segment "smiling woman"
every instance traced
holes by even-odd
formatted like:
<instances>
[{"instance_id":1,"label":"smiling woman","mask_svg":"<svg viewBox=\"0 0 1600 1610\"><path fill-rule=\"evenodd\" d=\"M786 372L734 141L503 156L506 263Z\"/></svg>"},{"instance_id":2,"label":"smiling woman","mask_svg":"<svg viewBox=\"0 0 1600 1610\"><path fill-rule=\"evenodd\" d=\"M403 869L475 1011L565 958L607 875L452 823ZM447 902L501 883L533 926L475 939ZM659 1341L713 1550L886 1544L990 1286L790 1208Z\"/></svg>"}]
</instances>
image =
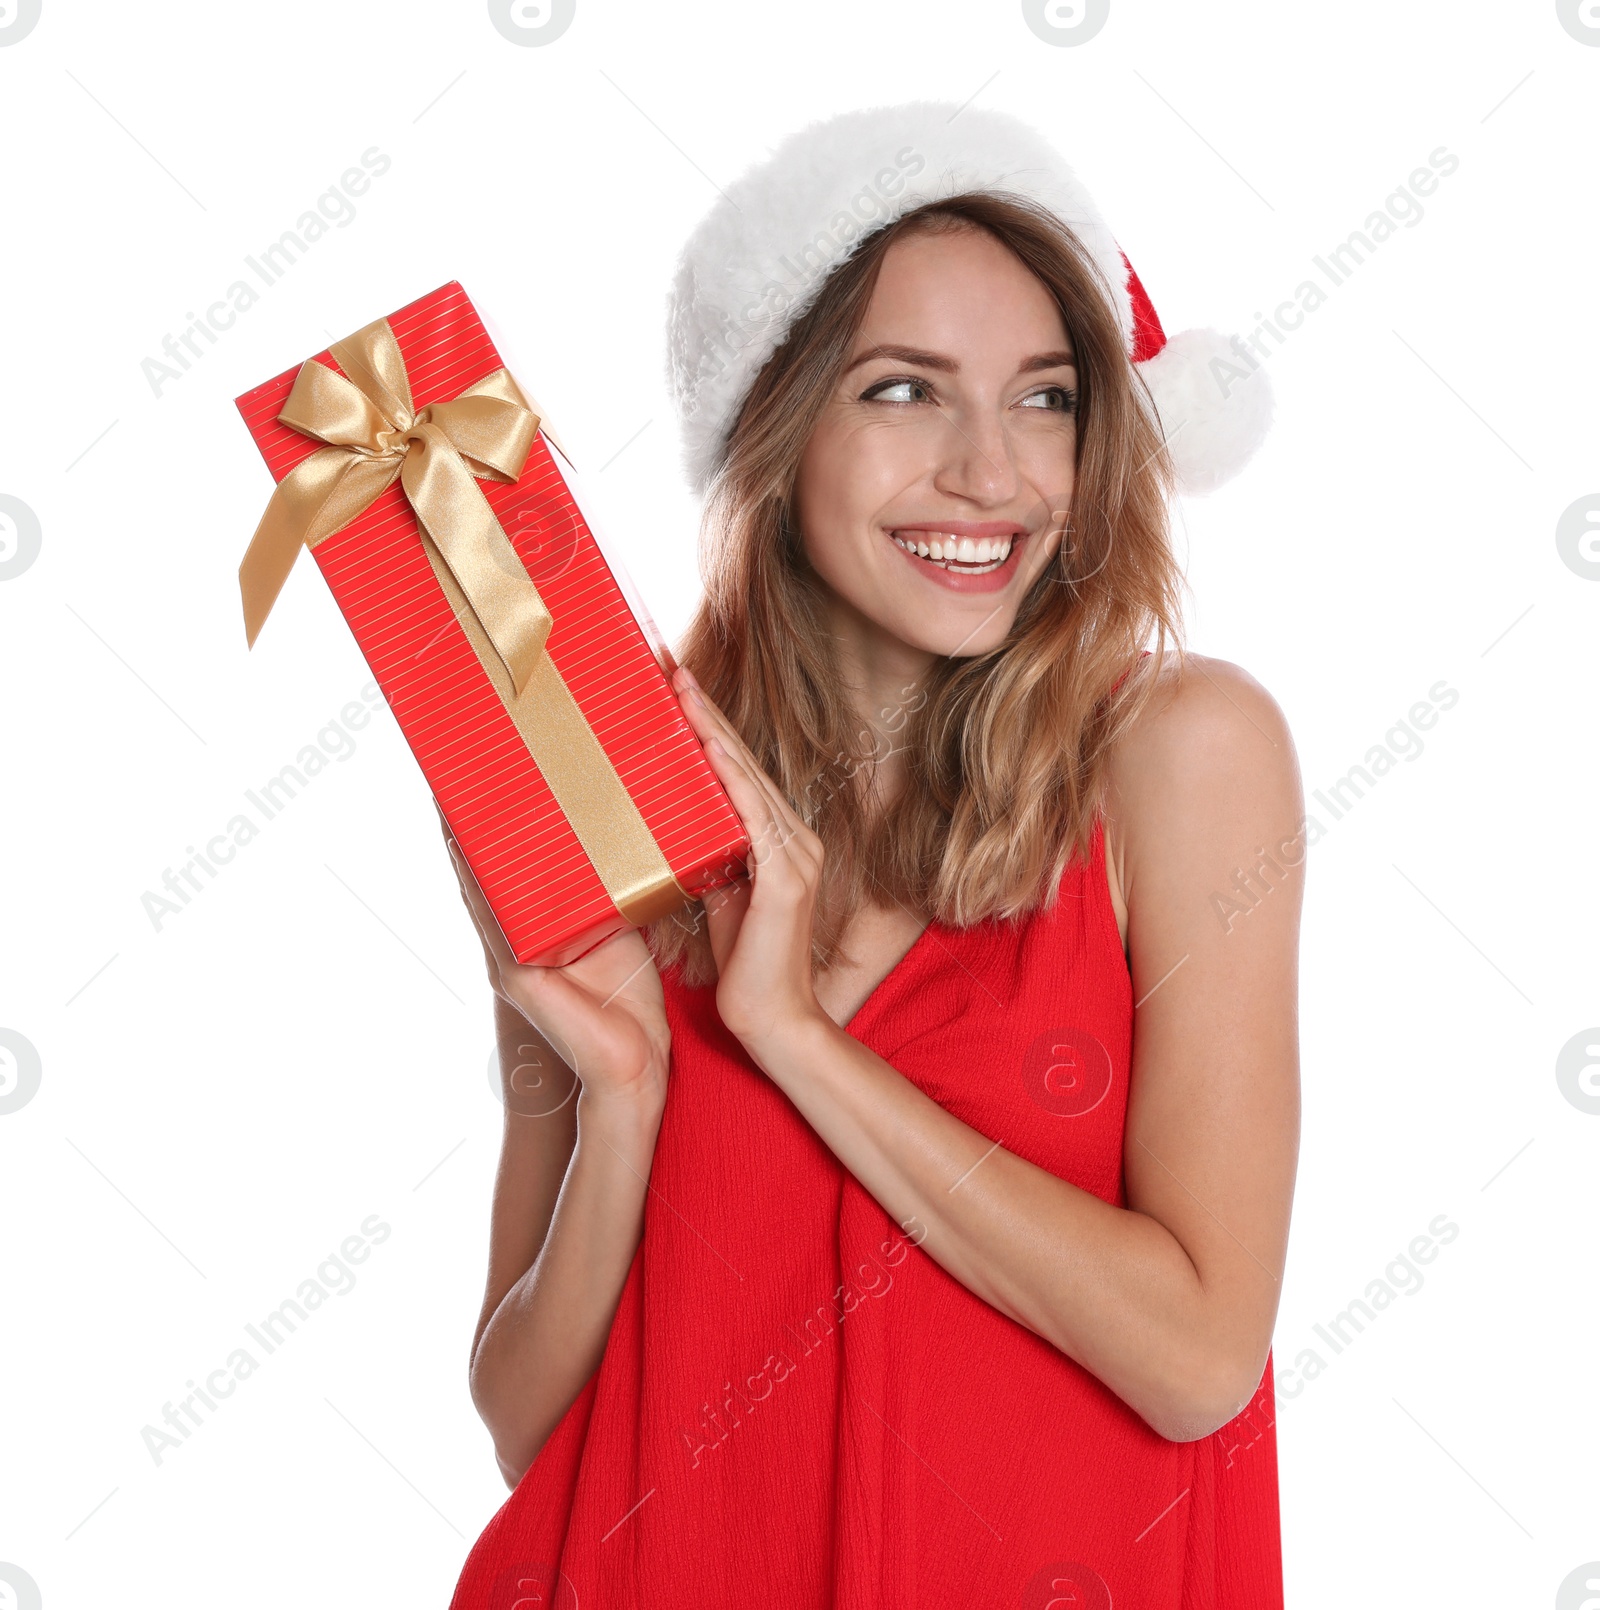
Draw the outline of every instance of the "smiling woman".
<instances>
[{"instance_id":1,"label":"smiling woman","mask_svg":"<svg viewBox=\"0 0 1600 1610\"><path fill-rule=\"evenodd\" d=\"M818 968L835 965L844 923L861 908L934 913L957 924L1050 899L1071 849L1089 854L1097 794L1114 741L1155 693L1155 677L1139 671L1107 697L1148 637L1175 638L1181 580L1168 543L1166 506L1173 472L1157 420L1130 369L1124 334L1095 259L1059 219L1021 195L972 194L920 206L876 233L840 264L752 382L708 497L705 603L680 648L761 766L792 799L848 766L857 786L829 789L809 824L830 847L815 933ZM669 923L656 932L657 953L697 983L713 976L708 935ZM1002 565L951 564L944 543L963 538L1010 539ZM880 762L886 715L914 694L927 708ZM863 808L865 789L898 799L893 812ZM917 559L894 539L916 533Z\"/></svg>"},{"instance_id":2,"label":"smiling woman","mask_svg":"<svg viewBox=\"0 0 1600 1610\"><path fill-rule=\"evenodd\" d=\"M512 1494L471 1551L453 1609L507 1605L535 1591L557 1605L1096 1606L1134 1610L1260 1610L1282 1604L1270 1344L1287 1241L1299 1121L1295 1006L1301 857L1245 930L1219 930L1207 895L1254 847L1304 830L1294 746L1275 702L1238 667L1177 652L1179 575L1168 536L1170 494L1219 484L1248 457L1266 424L1264 381L1207 392L1205 364L1224 338L1190 331L1170 341L1083 189L1047 143L1005 115L924 104L841 117L803 131L734 186L688 245L672 303L674 369L691 472L706 494L703 604L683 642L673 684L752 841L747 879L559 969L518 967L458 860L489 965L507 1076L534 1042L581 1092L535 1119L508 1110L485 1301L473 1345L472 1388ZM875 234L841 243L822 226L892 150L923 161ZM811 264L769 322L729 335L776 262Z\"/></svg>"}]
</instances>

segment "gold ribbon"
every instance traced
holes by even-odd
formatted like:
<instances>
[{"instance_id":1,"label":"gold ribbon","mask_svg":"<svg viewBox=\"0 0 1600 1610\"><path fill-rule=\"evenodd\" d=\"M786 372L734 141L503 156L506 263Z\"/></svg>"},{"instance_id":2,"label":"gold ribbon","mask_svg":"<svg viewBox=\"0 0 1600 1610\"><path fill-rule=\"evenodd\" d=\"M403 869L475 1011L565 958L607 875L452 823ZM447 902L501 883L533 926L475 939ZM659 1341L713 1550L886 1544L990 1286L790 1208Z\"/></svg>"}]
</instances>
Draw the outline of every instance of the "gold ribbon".
<instances>
[{"instance_id":1,"label":"gold ribbon","mask_svg":"<svg viewBox=\"0 0 1600 1610\"><path fill-rule=\"evenodd\" d=\"M343 375L311 359L302 366L279 420L324 444L279 481L238 570L248 644L252 647L302 547L310 548L352 523L398 478L417 519L423 546L447 601L611 899L631 926L641 926L677 908L688 898L544 646L553 624L548 608L477 484L478 478L513 483L519 478L541 422L507 370L498 369L453 398L416 410L402 353L386 318L329 347Z\"/></svg>"}]
</instances>

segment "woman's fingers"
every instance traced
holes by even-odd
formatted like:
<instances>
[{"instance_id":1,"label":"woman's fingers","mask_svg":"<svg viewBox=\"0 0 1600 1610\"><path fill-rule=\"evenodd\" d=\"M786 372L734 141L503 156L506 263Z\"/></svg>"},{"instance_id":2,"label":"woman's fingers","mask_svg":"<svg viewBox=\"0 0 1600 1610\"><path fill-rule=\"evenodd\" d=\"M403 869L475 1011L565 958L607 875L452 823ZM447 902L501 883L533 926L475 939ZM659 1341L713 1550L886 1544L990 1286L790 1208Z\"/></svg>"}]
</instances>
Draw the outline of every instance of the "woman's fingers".
<instances>
[{"instance_id":1,"label":"woman's fingers","mask_svg":"<svg viewBox=\"0 0 1600 1610\"><path fill-rule=\"evenodd\" d=\"M571 1067L577 1067L568 1038L562 1033L575 1006L581 1010L580 991L556 969L536 969L517 962L459 845L451 838L447 842L465 901L483 942L493 990L526 1017Z\"/></svg>"},{"instance_id":2,"label":"woman's fingers","mask_svg":"<svg viewBox=\"0 0 1600 1610\"><path fill-rule=\"evenodd\" d=\"M774 820L792 833L803 825L787 800L757 761L730 722L709 700L705 700L701 710L708 711L718 740L766 797Z\"/></svg>"},{"instance_id":3,"label":"woman's fingers","mask_svg":"<svg viewBox=\"0 0 1600 1610\"><path fill-rule=\"evenodd\" d=\"M746 776L764 798L771 842L785 845L795 834L807 831L805 825L788 801L757 762L733 725L694 681L691 674L681 668L678 674L686 717L702 741L719 741L731 764Z\"/></svg>"},{"instance_id":4,"label":"woman's fingers","mask_svg":"<svg viewBox=\"0 0 1600 1610\"><path fill-rule=\"evenodd\" d=\"M456 873L461 893L478 933L484 952L486 968L491 986L498 993L503 995L507 972L518 965L490 908L458 844L447 834L446 842Z\"/></svg>"},{"instance_id":5,"label":"woman's fingers","mask_svg":"<svg viewBox=\"0 0 1600 1610\"><path fill-rule=\"evenodd\" d=\"M446 841L463 898L482 942L492 991L528 1020L588 1089L622 1088L664 1067L670 1039L654 960L641 934L623 928L572 961L555 967L518 962L472 869L440 813Z\"/></svg>"},{"instance_id":6,"label":"woman's fingers","mask_svg":"<svg viewBox=\"0 0 1600 1610\"><path fill-rule=\"evenodd\" d=\"M767 794L715 738L707 746L708 756L745 825L750 842L748 894L737 910L737 919L718 922L711 912L714 952L731 944L731 936L742 928L744 910L751 905L760 910L781 910L804 902L814 886L818 867L796 832L776 820L767 800ZM724 959L718 954L719 971Z\"/></svg>"},{"instance_id":7,"label":"woman's fingers","mask_svg":"<svg viewBox=\"0 0 1600 1610\"><path fill-rule=\"evenodd\" d=\"M731 753L731 761L759 793L767 808L762 823L763 840L759 849L752 843L752 853L760 862L781 851L788 857L815 860L814 850L819 849L810 830L768 776L741 745L740 751ZM720 737L710 741L720 743Z\"/></svg>"},{"instance_id":8,"label":"woman's fingers","mask_svg":"<svg viewBox=\"0 0 1600 1610\"><path fill-rule=\"evenodd\" d=\"M705 745L707 756L740 815L750 840L751 898L764 907L774 897L784 904L815 888L822 864L822 845L756 761L728 719L695 684L691 674L681 668L676 680L686 718Z\"/></svg>"},{"instance_id":9,"label":"woman's fingers","mask_svg":"<svg viewBox=\"0 0 1600 1610\"><path fill-rule=\"evenodd\" d=\"M782 842L771 800L747 766L714 736L706 744L707 756L740 816L750 842L749 863L753 869L768 860Z\"/></svg>"},{"instance_id":10,"label":"woman's fingers","mask_svg":"<svg viewBox=\"0 0 1600 1610\"><path fill-rule=\"evenodd\" d=\"M774 788L757 765L730 752L715 736L708 741L707 753L745 825L750 842L748 861L753 875L761 869L785 862L799 866L799 844L806 829L792 814L774 802Z\"/></svg>"}]
</instances>

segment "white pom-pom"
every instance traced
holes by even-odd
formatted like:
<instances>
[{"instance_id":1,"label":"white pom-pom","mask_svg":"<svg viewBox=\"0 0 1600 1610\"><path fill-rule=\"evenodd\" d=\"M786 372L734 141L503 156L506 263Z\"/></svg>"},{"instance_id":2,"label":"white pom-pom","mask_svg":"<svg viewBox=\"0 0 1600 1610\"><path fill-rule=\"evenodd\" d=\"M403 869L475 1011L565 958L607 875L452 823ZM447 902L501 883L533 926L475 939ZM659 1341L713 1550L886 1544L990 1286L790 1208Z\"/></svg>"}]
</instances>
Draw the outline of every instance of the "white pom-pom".
<instances>
[{"instance_id":1,"label":"white pom-pom","mask_svg":"<svg viewBox=\"0 0 1600 1610\"><path fill-rule=\"evenodd\" d=\"M1260 358L1215 329L1190 329L1170 337L1160 352L1137 366L1154 399L1177 475L1177 491L1187 495L1204 495L1226 483L1246 465L1267 436L1274 414L1273 392Z\"/></svg>"}]
</instances>

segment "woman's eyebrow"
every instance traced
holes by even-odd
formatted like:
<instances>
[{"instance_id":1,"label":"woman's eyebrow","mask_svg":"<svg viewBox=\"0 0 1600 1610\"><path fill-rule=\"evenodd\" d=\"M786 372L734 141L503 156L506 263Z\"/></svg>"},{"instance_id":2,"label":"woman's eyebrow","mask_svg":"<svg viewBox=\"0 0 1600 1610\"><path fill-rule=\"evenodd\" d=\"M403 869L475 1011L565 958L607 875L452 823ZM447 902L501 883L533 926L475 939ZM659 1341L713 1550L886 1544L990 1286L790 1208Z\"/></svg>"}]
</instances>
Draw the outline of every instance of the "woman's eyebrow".
<instances>
[{"instance_id":1,"label":"woman's eyebrow","mask_svg":"<svg viewBox=\"0 0 1600 1610\"><path fill-rule=\"evenodd\" d=\"M846 373L866 363L879 359L889 359L916 366L954 373L960 368L957 362L949 357L919 349L893 344L878 344L866 350L848 366Z\"/></svg>"},{"instance_id":2,"label":"woman's eyebrow","mask_svg":"<svg viewBox=\"0 0 1600 1610\"><path fill-rule=\"evenodd\" d=\"M1064 349L1034 355L1021 365L1019 372L1025 373L1057 367L1075 367L1075 355L1069 350Z\"/></svg>"},{"instance_id":3,"label":"woman's eyebrow","mask_svg":"<svg viewBox=\"0 0 1600 1610\"><path fill-rule=\"evenodd\" d=\"M847 367L846 374L873 360L885 359L954 374L959 371L959 364L947 356L919 349L893 344L878 344L866 350ZM1063 349L1036 354L1025 360L1019 367L1020 374L1051 368L1076 366L1072 351Z\"/></svg>"}]
</instances>

